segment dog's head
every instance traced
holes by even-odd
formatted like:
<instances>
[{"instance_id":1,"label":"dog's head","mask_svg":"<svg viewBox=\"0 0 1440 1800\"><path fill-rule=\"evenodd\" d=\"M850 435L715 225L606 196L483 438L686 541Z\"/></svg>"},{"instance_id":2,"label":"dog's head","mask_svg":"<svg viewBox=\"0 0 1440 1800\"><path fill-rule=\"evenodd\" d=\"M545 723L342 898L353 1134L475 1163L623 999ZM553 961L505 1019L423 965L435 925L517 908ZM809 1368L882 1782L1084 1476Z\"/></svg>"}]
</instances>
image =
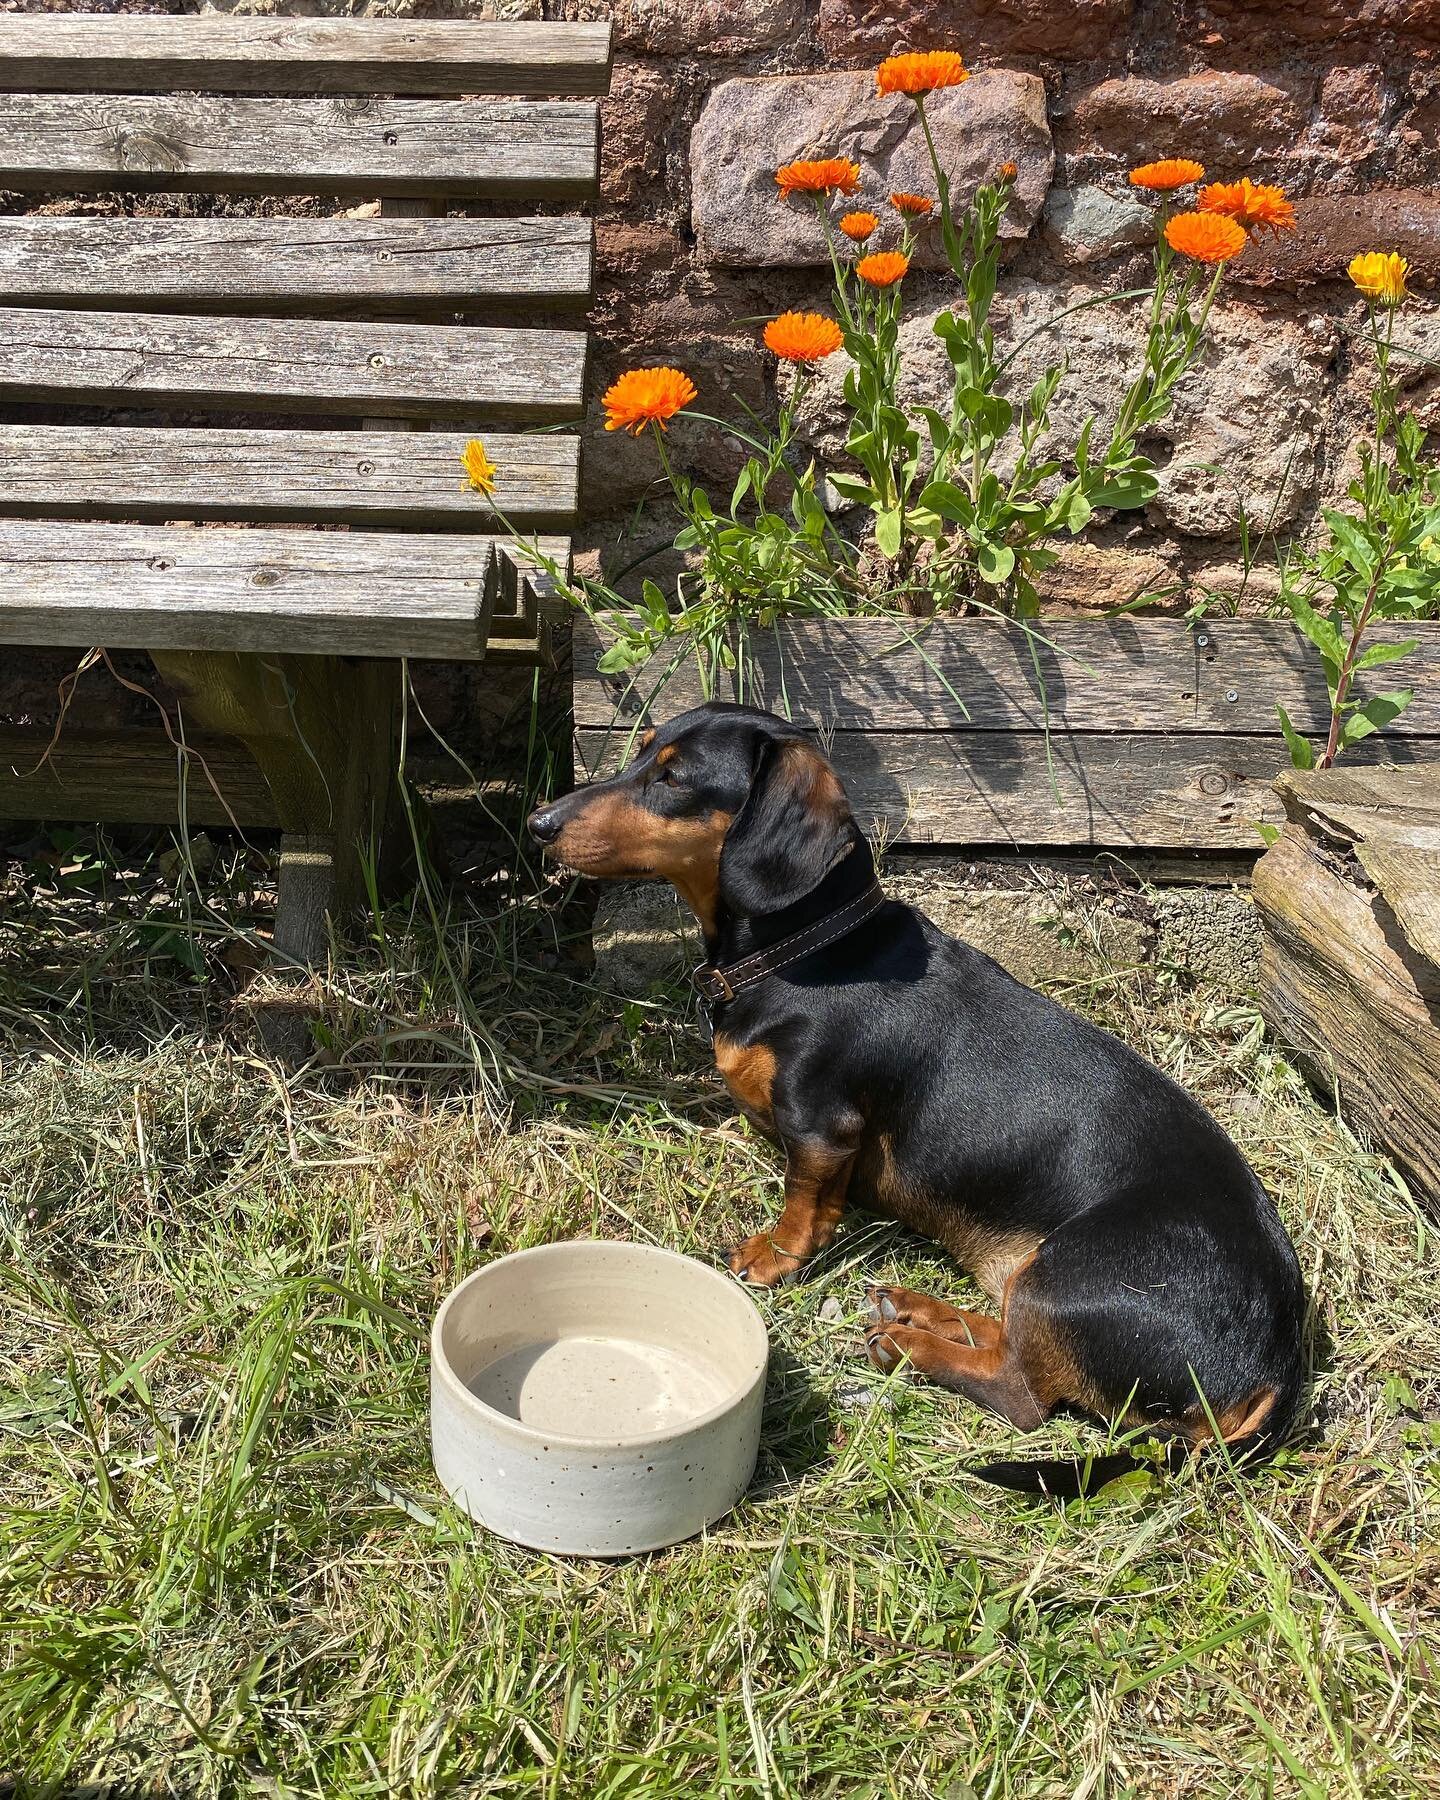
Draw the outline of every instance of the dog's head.
<instances>
[{"instance_id":1,"label":"dog's head","mask_svg":"<svg viewBox=\"0 0 1440 1800\"><path fill-rule=\"evenodd\" d=\"M808 735L774 715L713 701L678 716L641 737L636 755L617 776L582 788L536 811L529 820L531 833L568 867L594 878L670 879L709 931L713 930L719 904L733 914L749 916L778 911L808 894L861 839L839 780Z\"/></svg>"}]
</instances>

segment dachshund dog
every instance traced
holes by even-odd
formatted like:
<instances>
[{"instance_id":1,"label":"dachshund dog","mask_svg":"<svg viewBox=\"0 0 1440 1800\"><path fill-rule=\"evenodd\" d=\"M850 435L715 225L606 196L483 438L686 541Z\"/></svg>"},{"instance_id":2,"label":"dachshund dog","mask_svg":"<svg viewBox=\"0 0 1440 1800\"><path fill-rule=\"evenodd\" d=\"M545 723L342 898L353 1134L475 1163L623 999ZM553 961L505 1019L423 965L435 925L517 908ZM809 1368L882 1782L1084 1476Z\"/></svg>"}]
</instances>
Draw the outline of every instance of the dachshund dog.
<instances>
[{"instance_id":1,"label":"dachshund dog","mask_svg":"<svg viewBox=\"0 0 1440 1800\"><path fill-rule=\"evenodd\" d=\"M883 1371L901 1363L1029 1430L1062 1406L1167 1434L1176 1456L1218 1437L1239 1457L1274 1450L1291 1426L1303 1391L1303 1286L1296 1255L1267 1193L1232 1141L1193 1097L1128 1047L1011 978L997 964L876 889L873 859L837 777L805 731L762 711L710 702L646 733L625 770L537 810L529 828L563 865L593 878L667 878L699 919L711 967L696 974L710 1000L715 1062L741 1112L784 1149L784 1206L776 1223L729 1253L732 1272L762 1287L790 1278L831 1241L848 1202L871 1208L941 1242L996 1303L997 1318L891 1285L870 1288L869 1358ZM978 1472L1003 1485L1074 1495L1141 1464L1120 1454L1078 1463L1005 1463Z\"/></svg>"}]
</instances>

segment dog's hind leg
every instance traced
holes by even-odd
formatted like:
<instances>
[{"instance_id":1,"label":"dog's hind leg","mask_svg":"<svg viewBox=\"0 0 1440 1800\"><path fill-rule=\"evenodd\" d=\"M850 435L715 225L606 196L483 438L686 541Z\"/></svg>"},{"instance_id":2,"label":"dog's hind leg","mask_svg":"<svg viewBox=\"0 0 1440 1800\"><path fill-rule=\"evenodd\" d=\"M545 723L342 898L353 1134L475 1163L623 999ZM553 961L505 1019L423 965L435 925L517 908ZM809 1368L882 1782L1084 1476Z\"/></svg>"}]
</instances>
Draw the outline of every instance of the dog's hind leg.
<instances>
[{"instance_id":1,"label":"dog's hind leg","mask_svg":"<svg viewBox=\"0 0 1440 1800\"><path fill-rule=\"evenodd\" d=\"M915 1372L969 1398L1026 1431L1039 1426L1062 1401L1079 1401L1088 1387L1051 1330L1045 1312L1026 1292L1027 1262L1008 1281L999 1322L897 1290L878 1290L866 1339L869 1358L886 1373L908 1360ZM938 1319L939 1330L918 1323L933 1309L957 1316ZM898 1292L921 1306L897 1304L894 1297ZM916 1322L900 1323L902 1309ZM887 1308L897 1314L893 1323L885 1318Z\"/></svg>"},{"instance_id":2,"label":"dog's hind leg","mask_svg":"<svg viewBox=\"0 0 1440 1800\"><path fill-rule=\"evenodd\" d=\"M909 1289L891 1286L872 1286L867 1289L872 1324L911 1326L960 1343L967 1343L977 1348L992 1347L999 1337L1001 1328L998 1320L987 1315L957 1308L945 1302Z\"/></svg>"}]
</instances>

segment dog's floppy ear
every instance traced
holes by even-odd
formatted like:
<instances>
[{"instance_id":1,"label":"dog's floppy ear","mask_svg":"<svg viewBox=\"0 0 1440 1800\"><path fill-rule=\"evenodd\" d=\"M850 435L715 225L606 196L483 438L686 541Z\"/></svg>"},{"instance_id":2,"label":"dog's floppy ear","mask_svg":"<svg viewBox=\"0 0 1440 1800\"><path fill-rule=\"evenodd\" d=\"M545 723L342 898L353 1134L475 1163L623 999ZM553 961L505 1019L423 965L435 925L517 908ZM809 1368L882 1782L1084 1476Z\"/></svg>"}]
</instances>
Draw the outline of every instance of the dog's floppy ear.
<instances>
[{"instance_id":1,"label":"dog's floppy ear","mask_svg":"<svg viewBox=\"0 0 1440 1800\"><path fill-rule=\"evenodd\" d=\"M725 838L719 865L719 895L730 910L741 915L773 913L797 901L816 886L852 845L852 815L839 779L815 747L803 737L767 737L760 742L749 796Z\"/></svg>"}]
</instances>

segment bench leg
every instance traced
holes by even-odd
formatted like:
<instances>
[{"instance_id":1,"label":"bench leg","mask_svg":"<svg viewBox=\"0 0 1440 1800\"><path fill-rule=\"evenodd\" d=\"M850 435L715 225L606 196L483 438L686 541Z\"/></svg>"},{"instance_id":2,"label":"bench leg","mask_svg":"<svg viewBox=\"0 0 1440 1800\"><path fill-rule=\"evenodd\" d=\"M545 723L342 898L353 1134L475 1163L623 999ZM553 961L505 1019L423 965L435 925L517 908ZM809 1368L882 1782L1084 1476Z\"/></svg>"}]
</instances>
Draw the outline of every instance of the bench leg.
<instances>
[{"instance_id":1,"label":"bench leg","mask_svg":"<svg viewBox=\"0 0 1440 1800\"><path fill-rule=\"evenodd\" d=\"M382 887L388 887L404 861L407 834L396 772L402 669L395 661L225 652L154 652L152 660L181 697L184 717L205 730L233 734L245 743L270 788L283 832L275 947L288 964L322 966L327 950L327 920L343 931L368 897L366 864L374 861ZM262 1032L276 1051L298 1052L292 1029L283 1047L262 1019Z\"/></svg>"}]
</instances>

